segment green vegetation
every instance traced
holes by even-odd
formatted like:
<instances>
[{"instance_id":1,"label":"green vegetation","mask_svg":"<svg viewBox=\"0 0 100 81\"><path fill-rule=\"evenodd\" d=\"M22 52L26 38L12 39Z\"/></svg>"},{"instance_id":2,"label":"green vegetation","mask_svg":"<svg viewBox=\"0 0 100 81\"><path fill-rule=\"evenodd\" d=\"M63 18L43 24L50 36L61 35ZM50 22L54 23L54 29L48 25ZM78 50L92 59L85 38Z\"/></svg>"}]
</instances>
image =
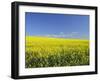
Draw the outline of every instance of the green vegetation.
<instances>
[{"instance_id":1,"label":"green vegetation","mask_svg":"<svg viewBox=\"0 0 100 81\"><path fill-rule=\"evenodd\" d=\"M53 67L68 66L74 66L89 65L89 41L87 40L71 39L60 38L56 38L40 37L30 36L26 36L26 46L25 61L25 67L28 68L46 67Z\"/></svg>"}]
</instances>

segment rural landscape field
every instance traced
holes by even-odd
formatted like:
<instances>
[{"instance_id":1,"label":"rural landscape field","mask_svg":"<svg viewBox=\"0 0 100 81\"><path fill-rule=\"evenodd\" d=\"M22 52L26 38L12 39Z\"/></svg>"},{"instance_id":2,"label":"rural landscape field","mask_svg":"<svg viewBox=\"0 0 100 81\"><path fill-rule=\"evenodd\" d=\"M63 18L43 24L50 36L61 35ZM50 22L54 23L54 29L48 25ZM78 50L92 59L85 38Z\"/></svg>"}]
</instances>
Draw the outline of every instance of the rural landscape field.
<instances>
[{"instance_id":1,"label":"rural landscape field","mask_svg":"<svg viewBox=\"0 0 100 81\"><path fill-rule=\"evenodd\" d=\"M25 68L32 68L55 67L80 66L88 66L90 61L89 44L90 40L89 39L89 16L87 15L70 14L54 13L47 13L25 12Z\"/></svg>"},{"instance_id":2,"label":"rural landscape field","mask_svg":"<svg viewBox=\"0 0 100 81\"><path fill-rule=\"evenodd\" d=\"M26 46L25 61L26 62L25 65L26 68L30 68L45 67L53 67L68 66L76 66L89 65L89 42L88 40L76 39L59 38L44 37L34 36L26 36Z\"/></svg>"}]
</instances>

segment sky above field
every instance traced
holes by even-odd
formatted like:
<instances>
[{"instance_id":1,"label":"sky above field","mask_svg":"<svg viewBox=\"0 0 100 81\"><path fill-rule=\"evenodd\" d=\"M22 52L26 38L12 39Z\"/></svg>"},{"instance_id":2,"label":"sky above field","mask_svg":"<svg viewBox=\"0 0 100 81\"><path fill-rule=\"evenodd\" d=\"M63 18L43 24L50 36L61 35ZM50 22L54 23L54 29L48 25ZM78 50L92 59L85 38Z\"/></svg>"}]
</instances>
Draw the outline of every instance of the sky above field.
<instances>
[{"instance_id":1,"label":"sky above field","mask_svg":"<svg viewBox=\"0 0 100 81\"><path fill-rule=\"evenodd\" d=\"M87 39L89 39L89 16L87 15L79 15L63 14L59 14L43 13L36 13L26 12L25 15L25 19L26 35L29 36L42 36L51 37L66 38Z\"/></svg>"}]
</instances>

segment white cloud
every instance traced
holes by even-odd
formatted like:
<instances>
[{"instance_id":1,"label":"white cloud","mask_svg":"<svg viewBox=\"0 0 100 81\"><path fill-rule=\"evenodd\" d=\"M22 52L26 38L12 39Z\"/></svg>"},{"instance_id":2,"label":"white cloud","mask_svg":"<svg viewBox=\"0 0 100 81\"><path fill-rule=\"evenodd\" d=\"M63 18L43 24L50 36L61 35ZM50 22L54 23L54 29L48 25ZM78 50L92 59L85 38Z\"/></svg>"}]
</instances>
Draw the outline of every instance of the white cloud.
<instances>
[{"instance_id":1,"label":"white cloud","mask_svg":"<svg viewBox=\"0 0 100 81\"><path fill-rule=\"evenodd\" d=\"M64 32L60 32L59 34L51 34L43 35L47 37L51 37L64 38L73 38L77 36L78 34L78 32L73 32L65 34Z\"/></svg>"},{"instance_id":2,"label":"white cloud","mask_svg":"<svg viewBox=\"0 0 100 81\"><path fill-rule=\"evenodd\" d=\"M73 32L67 33L61 32L57 34L51 34L39 35L35 35L38 36L50 37L61 38L81 38L79 34L79 32Z\"/></svg>"},{"instance_id":3,"label":"white cloud","mask_svg":"<svg viewBox=\"0 0 100 81\"><path fill-rule=\"evenodd\" d=\"M64 32L60 32L60 34L64 34Z\"/></svg>"}]
</instances>

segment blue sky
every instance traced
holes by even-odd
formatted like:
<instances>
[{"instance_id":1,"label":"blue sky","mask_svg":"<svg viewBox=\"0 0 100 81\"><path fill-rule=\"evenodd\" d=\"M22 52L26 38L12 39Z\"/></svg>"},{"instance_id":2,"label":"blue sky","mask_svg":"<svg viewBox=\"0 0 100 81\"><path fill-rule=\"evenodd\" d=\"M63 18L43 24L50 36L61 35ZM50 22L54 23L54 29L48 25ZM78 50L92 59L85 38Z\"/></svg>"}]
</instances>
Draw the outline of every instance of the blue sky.
<instances>
[{"instance_id":1,"label":"blue sky","mask_svg":"<svg viewBox=\"0 0 100 81\"><path fill-rule=\"evenodd\" d=\"M58 14L44 13L40 13L26 12L25 15L25 23L26 31L26 35L35 36L42 36L53 37L57 37L72 38L87 39L89 39L89 16L87 15L79 15L63 14Z\"/></svg>"}]
</instances>

